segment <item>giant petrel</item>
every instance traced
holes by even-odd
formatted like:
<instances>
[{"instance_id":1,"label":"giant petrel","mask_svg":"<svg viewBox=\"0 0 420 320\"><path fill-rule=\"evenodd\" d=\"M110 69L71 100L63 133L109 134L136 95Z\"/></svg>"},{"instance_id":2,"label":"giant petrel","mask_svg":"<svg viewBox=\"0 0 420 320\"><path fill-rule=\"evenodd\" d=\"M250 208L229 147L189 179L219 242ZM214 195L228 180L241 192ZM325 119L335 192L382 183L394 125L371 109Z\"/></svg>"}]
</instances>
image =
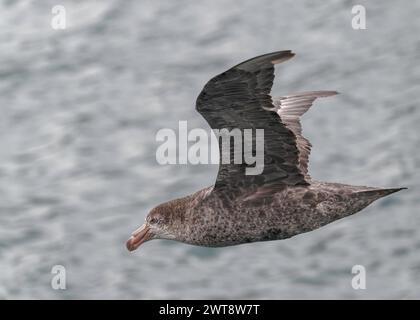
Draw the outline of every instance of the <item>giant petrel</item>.
<instances>
[{"instance_id":1,"label":"giant petrel","mask_svg":"<svg viewBox=\"0 0 420 320\"><path fill-rule=\"evenodd\" d=\"M295 55L289 50L270 53L253 58L237 65L211 79L204 87L196 102L196 110L205 118L212 129L264 129L264 166L260 175L246 175L247 164L239 163L220 163L218 174L215 184L188 196L161 204L151 210L142 226L133 232L126 245L131 252L150 239L170 239L194 245L210 247L221 247L259 241L286 239L302 233L314 230L339 219L349 216L361 210L377 199L398 191L404 188L378 188L314 181L308 173L308 161L311 145L307 139L302 136L300 118L309 108L316 98L335 95L336 91L313 91L272 98L270 93L274 77L274 65L290 59ZM224 151L219 140L220 157ZM235 153L233 149L227 152Z\"/></svg>"}]
</instances>

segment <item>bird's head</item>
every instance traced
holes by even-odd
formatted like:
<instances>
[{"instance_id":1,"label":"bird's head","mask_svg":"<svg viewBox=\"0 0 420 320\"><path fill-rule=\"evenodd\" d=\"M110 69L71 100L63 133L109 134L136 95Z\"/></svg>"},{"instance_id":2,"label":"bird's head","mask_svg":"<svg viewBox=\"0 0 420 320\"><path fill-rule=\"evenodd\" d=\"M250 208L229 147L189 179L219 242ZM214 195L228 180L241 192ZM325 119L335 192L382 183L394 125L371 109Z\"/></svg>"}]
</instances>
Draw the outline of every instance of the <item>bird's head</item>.
<instances>
[{"instance_id":1,"label":"bird's head","mask_svg":"<svg viewBox=\"0 0 420 320\"><path fill-rule=\"evenodd\" d=\"M132 251L136 249L143 243L150 240L155 239L176 239L173 220L175 211L171 202L169 202L160 205L151 210L145 219L145 223L133 232L131 236L127 241L126 246L129 251Z\"/></svg>"}]
</instances>

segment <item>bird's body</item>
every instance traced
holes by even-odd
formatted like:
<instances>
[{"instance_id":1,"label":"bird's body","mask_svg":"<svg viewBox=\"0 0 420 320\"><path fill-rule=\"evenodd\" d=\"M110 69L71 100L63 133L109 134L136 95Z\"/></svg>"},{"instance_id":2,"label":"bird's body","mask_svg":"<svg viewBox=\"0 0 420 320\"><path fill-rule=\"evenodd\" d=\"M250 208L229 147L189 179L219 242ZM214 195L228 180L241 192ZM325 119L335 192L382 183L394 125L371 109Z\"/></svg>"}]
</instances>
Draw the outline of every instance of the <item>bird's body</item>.
<instances>
[{"instance_id":1,"label":"bird's body","mask_svg":"<svg viewBox=\"0 0 420 320\"><path fill-rule=\"evenodd\" d=\"M277 240L286 239L299 234L317 229L327 224L355 213L361 210L377 199L400 190L401 189L382 189L347 185L335 183L315 182L308 186L283 187L278 190L266 190L262 188L245 193L238 197L229 198L227 194L212 192L213 186L203 189L187 197L170 201L155 209L171 212L179 217L172 220L173 224L171 228L176 236L175 240L194 245L210 247L219 247L259 241Z\"/></svg>"},{"instance_id":2,"label":"bird's body","mask_svg":"<svg viewBox=\"0 0 420 320\"><path fill-rule=\"evenodd\" d=\"M289 51L279 51L248 60L226 71L210 80L199 95L196 105L197 110L207 121L213 129L240 129L244 140L244 129L264 129L264 153L259 174L247 175L247 165L242 163L221 163L215 185L199 191L189 196L164 203L152 209L143 225L133 233L127 243L128 250L134 250L142 243L151 239L160 238L169 239L200 246L217 247L260 241L286 239L298 234L314 230L332 222L360 211L374 201L404 188L386 189L313 181L308 172L308 162L311 145L307 139L302 136L300 118L309 108L316 98L335 95L336 91L312 91L276 98L271 97L270 92L274 77L274 65L289 59L295 55ZM226 153L232 156L236 151L232 143L227 151L219 141L220 159ZM250 154L255 154L255 148L253 139Z\"/></svg>"}]
</instances>

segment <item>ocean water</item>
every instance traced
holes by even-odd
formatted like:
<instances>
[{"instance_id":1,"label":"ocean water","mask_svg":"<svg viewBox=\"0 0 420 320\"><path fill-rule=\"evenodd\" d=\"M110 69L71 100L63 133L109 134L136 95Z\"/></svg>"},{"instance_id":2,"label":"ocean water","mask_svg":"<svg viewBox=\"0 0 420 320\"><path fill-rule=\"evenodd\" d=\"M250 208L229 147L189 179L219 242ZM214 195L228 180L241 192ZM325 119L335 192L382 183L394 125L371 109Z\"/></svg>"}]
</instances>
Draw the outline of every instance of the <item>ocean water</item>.
<instances>
[{"instance_id":1,"label":"ocean water","mask_svg":"<svg viewBox=\"0 0 420 320\"><path fill-rule=\"evenodd\" d=\"M420 298L420 151L420 36L420 3L397 1L229 1L225 0L207 1L60 1L67 13L67 29L58 31L51 28L51 8L58 3L47 1L0 1L0 298L7 299L121 299L186 298L325 299ZM297 54L295 58L277 67L273 95L312 90L338 90L340 95L319 100L303 118L304 135L313 143L309 169L314 179L360 185L391 187L405 186L409 189L376 202L360 213L312 232L283 241L247 244L228 248L208 249L167 241L151 241L132 254L125 249L125 241L152 207L166 200L186 195L213 183L217 173L217 165L159 165L156 161L156 132L162 128L177 128L179 120L187 120L190 128L209 128L195 109L195 98L208 79L241 61L263 53L290 48ZM362 3L366 8L367 30L353 30L351 7ZM55 264L66 267L67 290L53 290L51 269ZM354 290L351 285L353 265L363 265L366 269L366 290Z\"/></svg>"}]
</instances>

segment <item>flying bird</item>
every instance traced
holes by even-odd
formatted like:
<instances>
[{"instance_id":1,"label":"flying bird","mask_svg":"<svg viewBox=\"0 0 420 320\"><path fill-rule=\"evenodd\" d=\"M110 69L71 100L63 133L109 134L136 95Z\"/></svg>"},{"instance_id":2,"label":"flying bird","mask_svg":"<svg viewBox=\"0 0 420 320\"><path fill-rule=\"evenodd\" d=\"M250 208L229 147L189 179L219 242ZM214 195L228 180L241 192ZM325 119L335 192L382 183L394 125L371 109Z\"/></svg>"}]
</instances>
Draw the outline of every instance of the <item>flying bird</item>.
<instances>
[{"instance_id":1,"label":"flying bird","mask_svg":"<svg viewBox=\"0 0 420 320\"><path fill-rule=\"evenodd\" d=\"M310 107L317 98L336 95L336 91L313 91L272 98L270 94L274 78L274 65L288 60L294 56L291 50L270 53L247 60L212 78L204 87L196 101L196 109L206 120L212 129L228 129L239 128L264 129L264 167L259 175L246 175L247 164L225 163L220 162L218 174L215 184L185 197L169 201L153 208L147 216L143 225L133 232L126 244L128 250L133 251L145 242L154 239L168 239L199 246L220 247L260 241L286 239L299 234L317 229L332 222L358 212L376 200L405 188L377 188L316 181L311 178L308 172L308 161L311 148L311 144L302 134L300 118ZM220 159L223 151L219 140ZM233 144L228 152L234 153Z\"/></svg>"}]
</instances>

